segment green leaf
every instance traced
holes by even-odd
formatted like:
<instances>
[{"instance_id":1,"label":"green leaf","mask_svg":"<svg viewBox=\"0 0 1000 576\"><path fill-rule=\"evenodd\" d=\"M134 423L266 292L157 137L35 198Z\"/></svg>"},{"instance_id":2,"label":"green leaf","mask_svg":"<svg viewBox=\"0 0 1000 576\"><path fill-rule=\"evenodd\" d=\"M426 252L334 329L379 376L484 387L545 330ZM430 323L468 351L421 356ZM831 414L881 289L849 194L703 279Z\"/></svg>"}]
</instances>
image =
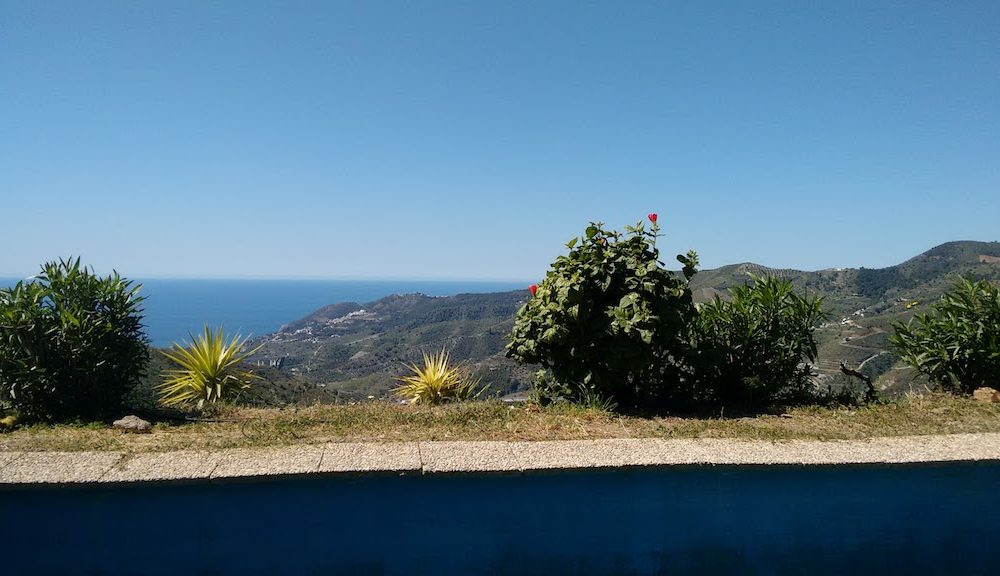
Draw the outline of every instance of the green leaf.
<instances>
[{"instance_id":1,"label":"green leaf","mask_svg":"<svg viewBox=\"0 0 1000 576\"><path fill-rule=\"evenodd\" d=\"M680 374L679 370L666 370L673 361L690 355L689 329L697 313L685 280L664 269L657 258L652 236L638 226L628 228L624 234L602 229L601 223L590 223L583 236L588 242L567 244L568 254L557 257L546 274L545 303L529 301L518 311L505 354L519 362L540 364L551 370L552 378L535 386L538 397L568 396L570 400L586 401L579 385L587 381L586 394L591 398L599 397L620 404L634 405L639 396L632 396L625 400L617 395L625 389L651 395L675 385L649 379L652 374Z\"/></svg>"}]
</instances>

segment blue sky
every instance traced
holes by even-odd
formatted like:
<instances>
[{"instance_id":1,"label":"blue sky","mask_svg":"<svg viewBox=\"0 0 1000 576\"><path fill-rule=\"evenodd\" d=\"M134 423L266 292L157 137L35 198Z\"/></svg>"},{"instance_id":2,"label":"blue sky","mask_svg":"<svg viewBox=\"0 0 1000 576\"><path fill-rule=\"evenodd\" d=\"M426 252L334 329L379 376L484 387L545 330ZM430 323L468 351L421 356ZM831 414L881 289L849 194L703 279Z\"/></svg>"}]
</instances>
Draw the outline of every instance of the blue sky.
<instances>
[{"instance_id":1,"label":"blue sky","mask_svg":"<svg viewBox=\"0 0 1000 576\"><path fill-rule=\"evenodd\" d=\"M0 276L31 275L43 261L75 253L101 272L115 268L129 276L450 278L531 279L541 277L564 243L595 219L619 227L658 211L668 239L660 244L669 254L696 249L707 268L742 261L802 269L890 265L947 240L1000 240L1000 2L986 2L518 2L29 2L0 0Z\"/></svg>"}]
</instances>

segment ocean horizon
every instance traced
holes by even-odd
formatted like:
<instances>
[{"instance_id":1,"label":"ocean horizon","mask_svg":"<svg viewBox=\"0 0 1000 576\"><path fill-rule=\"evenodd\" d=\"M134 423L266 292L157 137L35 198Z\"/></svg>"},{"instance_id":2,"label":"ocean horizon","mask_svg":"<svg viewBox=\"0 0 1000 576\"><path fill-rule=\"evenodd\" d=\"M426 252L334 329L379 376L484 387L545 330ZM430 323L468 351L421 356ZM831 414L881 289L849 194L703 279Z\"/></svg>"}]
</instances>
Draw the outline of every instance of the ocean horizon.
<instances>
[{"instance_id":1,"label":"ocean horizon","mask_svg":"<svg viewBox=\"0 0 1000 576\"><path fill-rule=\"evenodd\" d=\"M275 332L283 325L303 317L324 306L344 302L368 303L393 294L421 293L431 296L450 296L462 293L482 293L508 291L524 288L526 283L511 281L356 280L212 279L158 279L134 280L142 286L140 293L146 298L143 304L146 333L154 347L167 347L176 342L190 341L192 335L198 335L206 324L210 327L224 326L228 333L255 337ZM0 286L11 286L20 280L16 278L0 278Z\"/></svg>"}]
</instances>

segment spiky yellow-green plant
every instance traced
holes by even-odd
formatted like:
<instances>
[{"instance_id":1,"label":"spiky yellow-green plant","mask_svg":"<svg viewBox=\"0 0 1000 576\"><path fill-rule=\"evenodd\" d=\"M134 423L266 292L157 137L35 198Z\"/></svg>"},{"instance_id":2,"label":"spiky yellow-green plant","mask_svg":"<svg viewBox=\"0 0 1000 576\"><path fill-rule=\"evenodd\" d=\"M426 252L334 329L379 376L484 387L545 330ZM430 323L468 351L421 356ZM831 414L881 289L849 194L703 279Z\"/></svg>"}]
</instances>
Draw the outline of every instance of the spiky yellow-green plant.
<instances>
[{"instance_id":1,"label":"spiky yellow-green plant","mask_svg":"<svg viewBox=\"0 0 1000 576\"><path fill-rule=\"evenodd\" d=\"M456 401L477 398L485 389L480 383L480 379L468 377L460 366L451 365L448 353L443 349L439 354L423 354L423 366L409 365L412 374L400 378L398 387L392 390L396 395L414 404L423 403L435 405L446 401Z\"/></svg>"},{"instance_id":2,"label":"spiky yellow-green plant","mask_svg":"<svg viewBox=\"0 0 1000 576\"><path fill-rule=\"evenodd\" d=\"M161 395L160 402L166 406L194 404L200 409L206 404L234 398L238 393L250 387L250 381L259 377L252 372L240 367L241 362L258 350L244 351L246 340L237 335L227 340L221 327L213 333L206 325L202 336L192 338L192 342L185 347L175 343L169 351L163 351L164 356L179 367L164 371L165 381L157 387Z\"/></svg>"}]
</instances>

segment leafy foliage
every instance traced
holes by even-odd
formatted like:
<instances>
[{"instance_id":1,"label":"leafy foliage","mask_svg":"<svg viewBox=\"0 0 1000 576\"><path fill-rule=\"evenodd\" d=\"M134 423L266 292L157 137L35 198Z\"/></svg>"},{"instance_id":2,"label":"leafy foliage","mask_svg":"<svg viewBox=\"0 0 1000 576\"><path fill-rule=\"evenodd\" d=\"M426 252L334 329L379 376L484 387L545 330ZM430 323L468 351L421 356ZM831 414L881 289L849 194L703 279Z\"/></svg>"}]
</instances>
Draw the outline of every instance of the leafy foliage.
<instances>
[{"instance_id":1,"label":"leafy foliage","mask_svg":"<svg viewBox=\"0 0 1000 576\"><path fill-rule=\"evenodd\" d=\"M650 231L641 222L622 233L604 229L601 223L592 223L581 237L568 242L569 254L558 257L530 300L518 311L505 354L521 363L538 364L551 371L553 377L536 380L536 394L541 398L563 397L575 401L595 398L627 408L659 401L672 394L683 379L689 348L690 327L696 312L687 283L696 271L697 257L693 252L676 257L683 266L683 279L664 268L655 245L659 226L654 222Z\"/></svg>"},{"instance_id":2,"label":"leafy foliage","mask_svg":"<svg viewBox=\"0 0 1000 576\"><path fill-rule=\"evenodd\" d=\"M221 327L213 333L206 325L203 334L198 337L192 337L192 343L185 347L175 343L169 351L162 351L163 355L178 367L164 371L165 380L158 388L161 395L161 403L166 406L195 405L200 409L207 403L232 400L241 392L248 389L252 380L258 377L251 371L241 368L240 364L257 350L245 351L246 340L237 335L227 340Z\"/></svg>"},{"instance_id":3,"label":"leafy foliage","mask_svg":"<svg viewBox=\"0 0 1000 576\"><path fill-rule=\"evenodd\" d=\"M698 367L698 392L703 400L715 405L730 406L751 410L767 407L778 401L802 398L810 387L812 368L808 362L816 362L817 345L814 335L815 327L826 315L822 308L822 298L796 294L790 281L770 276L753 278L753 284L734 287L729 302L717 298L701 307L697 325L696 340L700 355Z\"/></svg>"},{"instance_id":4,"label":"leafy foliage","mask_svg":"<svg viewBox=\"0 0 1000 576\"><path fill-rule=\"evenodd\" d=\"M148 360L147 339L143 332L140 286L115 274L101 278L82 265L78 258L43 264L41 274L10 289L0 289L0 400L30 419L42 420L91 419L112 415L122 406L124 398L143 376Z\"/></svg>"},{"instance_id":5,"label":"leafy foliage","mask_svg":"<svg viewBox=\"0 0 1000 576\"><path fill-rule=\"evenodd\" d=\"M434 405L449 401L459 401L477 398L484 390L479 379L466 376L460 367L450 364L449 354L443 349L440 353L430 355L423 353L423 367L410 365L412 374L399 379L400 385L393 390L396 395L414 404L429 404Z\"/></svg>"},{"instance_id":6,"label":"leafy foliage","mask_svg":"<svg viewBox=\"0 0 1000 576\"><path fill-rule=\"evenodd\" d=\"M930 378L930 380L948 391L968 393L979 387L996 386L1000 381L1000 288L987 281L972 282L961 278L931 309L931 313L916 316L905 324L898 322L894 323L895 334L889 340L905 362Z\"/></svg>"}]
</instances>

